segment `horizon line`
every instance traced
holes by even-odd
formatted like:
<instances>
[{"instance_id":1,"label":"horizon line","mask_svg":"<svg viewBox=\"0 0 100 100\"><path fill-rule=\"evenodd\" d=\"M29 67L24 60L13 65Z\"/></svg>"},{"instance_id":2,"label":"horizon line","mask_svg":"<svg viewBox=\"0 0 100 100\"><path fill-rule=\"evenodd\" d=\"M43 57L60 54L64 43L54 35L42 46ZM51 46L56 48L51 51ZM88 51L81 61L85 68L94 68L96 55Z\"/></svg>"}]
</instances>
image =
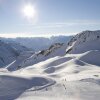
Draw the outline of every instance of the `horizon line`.
<instances>
[{"instance_id":1,"label":"horizon line","mask_svg":"<svg viewBox=\"0 0 100 100\"><path fill-rule=\"evenodd\" d=\"M38 35L34 34L34 35L31 33L0 33L0 38L30 38L34 37L32 38L36 37L40 37L49 38L53 36L72 36L78 34L76 33L66 33L64 34L65 33L60 34L62 33L56 34L49 34L51 33L47 34L43 34L42 35L40 34L36 34Z\"/></svg>"}]
</instances>

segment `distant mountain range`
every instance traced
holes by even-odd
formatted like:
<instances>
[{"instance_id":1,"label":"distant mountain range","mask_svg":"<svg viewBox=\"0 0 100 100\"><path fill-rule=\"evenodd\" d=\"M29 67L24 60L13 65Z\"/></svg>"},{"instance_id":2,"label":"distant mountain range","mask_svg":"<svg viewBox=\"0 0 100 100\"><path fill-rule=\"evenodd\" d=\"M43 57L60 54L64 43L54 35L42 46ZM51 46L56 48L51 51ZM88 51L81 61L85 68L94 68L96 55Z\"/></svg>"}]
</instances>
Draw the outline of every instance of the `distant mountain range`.
<instances>
[{"instance_id":1,"label":"distant mountain range","mask_svg":"<svg viewBox=\"0 0 100 100\"><path fill-rule=\"evenodd\" d=\"M16 70L16 69L25 67L33 65L37 63L48 59L54 57L59 56L63 56L67 54L77 54L84 53L88 51L95 50L100 50L100 45L99 47L100 41L100 31L84 31L72 37L69 42L64 43L60 43L60 40L59 43L56 43L52 45L47 49L42 50L31 55L29 51L27 54L24 54L23 60L19 60L21 59L23 55L20 55L15 62L14 62L7 67L9 71L10 70ZM91 64L95 64L100 65L98 60L96 64L94 60L94 63ZM91 53L89 54L91 58ZM93 53L95 54L94 51ZM19 61L18 63L16 62ZM29 55L31 56L28 56Z\"/></svg>"},{"instance_id":2,"label":"distant mountain range","mask_svg":"<svg viewBox=\"0 0 100 100\"><path fill-rule=\"evenodd\" d=\"M10 41L10 42L5 41L5 42L1 40L0 43L0 96L0 100L29 100L33 100L33 98L37 100L70 100L100 100L100 31L84 31L72 37L70 40L63 43L59 40L58 43L53 43L50 47L46 48L41 47L42 50L38 50L35 52L20 44L15 42ZM41 42L33 42L33 38L30 45L37 44L34 46L42 45L42 41L37 40ZM23 38L24 42L26 41Z\"/></svg>"},{"instance_id":3,"label":"distant mountain range","mask_svg":"<svg viewBox=\"0 0 100 100\"><path fill-rule=\"evenodd\" d=\"M15 42L16 43L20 43L22 45L35 51L41 51L41 50L49 48L49 47L55 43L66 43L73 37L71 36L53 36L49 38L39 37L25 38L0 38L0 40L5 41L3 42L14 43Z\"/></svg>"},{"instance_id":4,"label":"distant mountain range","mask_svg":"<svg viewBox=\"0 0 100 100\"><path fill-rule=\"evenodd\" d=\"M21 53L26 51L30 51L30 49L26 48L26 47L16 43L11 43L3 42L1 39L0 42L0 67L2 67L13 62L15 59L16 61L16 59Z\"/></svg>"},{"instance_id":5,"label":"distant mountain range","mask_svg":"<svg viewBox=\"0 0 100 100\"><path fill-rule=\"evenodd\" d=\"M34 54L34 52L41 51L41 53L47 48L51 47L49 46L53 47L50 45L54 45L54 43L62 44L68 42L71 37L70 35L70 37L64 36L61 36L57 37L51 37L50 39L48 38L44 38L42 37L38 38L40 37L34 38L36 37L32 38L0 38L1 41L0 42L1 46L0 44L0 67L6 66L7 65L13 62L13 64L16 59L20 59L20 55L23 60L20 61L26 60L25 59L25 58L21 56L25 56L25 54L27 59L27 56ZM18 63L17 64L18 66Z\"/></svg>"}]
</instances>

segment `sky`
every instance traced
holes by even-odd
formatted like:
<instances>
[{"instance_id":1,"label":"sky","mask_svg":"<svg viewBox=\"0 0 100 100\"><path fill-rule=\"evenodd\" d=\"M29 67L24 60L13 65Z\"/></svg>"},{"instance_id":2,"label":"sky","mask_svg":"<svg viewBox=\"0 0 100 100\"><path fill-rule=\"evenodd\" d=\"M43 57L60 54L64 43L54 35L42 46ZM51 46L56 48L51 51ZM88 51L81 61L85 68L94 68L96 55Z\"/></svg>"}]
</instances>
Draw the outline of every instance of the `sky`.
<instances>
[{"instance_id":1,"label":"sky","mask_svg":"<svg viewBox=\"0 0 100 100\"><path fill-rule=\"evenodd\" d=\"M100 0L0 0L0 36L9 37L21 36L22 37L41 36L62 35L73 35L82 31L89 30L99 30L100 28ZM29 6L27 5L31 5L31 9L32 7L34 10L34 14L29 8L30 11L25 10L25 7ZM31 14L33 13L33 16L28 15L31 13Z\"/></svg>"}]
</instances>

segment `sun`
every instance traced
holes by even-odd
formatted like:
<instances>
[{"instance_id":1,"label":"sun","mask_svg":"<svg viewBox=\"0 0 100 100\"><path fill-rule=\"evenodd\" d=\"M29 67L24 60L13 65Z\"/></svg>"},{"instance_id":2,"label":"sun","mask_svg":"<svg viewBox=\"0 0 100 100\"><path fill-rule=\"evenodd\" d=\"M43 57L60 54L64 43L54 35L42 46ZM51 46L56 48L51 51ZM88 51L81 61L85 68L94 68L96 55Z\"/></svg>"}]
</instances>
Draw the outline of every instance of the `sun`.
<instances>
[{"instance_id":1,"label":"sun","mask_svg":"<svg viewBox=\"0 0 100 100\"><path fill-rule=\"evenodd\" d=\"M35 17L36 16L36 12L35 7L31 4L27 4L23 6L25 7L22 8L22 12L26 18L30 19Z\"/></svg>"}]
</instances>

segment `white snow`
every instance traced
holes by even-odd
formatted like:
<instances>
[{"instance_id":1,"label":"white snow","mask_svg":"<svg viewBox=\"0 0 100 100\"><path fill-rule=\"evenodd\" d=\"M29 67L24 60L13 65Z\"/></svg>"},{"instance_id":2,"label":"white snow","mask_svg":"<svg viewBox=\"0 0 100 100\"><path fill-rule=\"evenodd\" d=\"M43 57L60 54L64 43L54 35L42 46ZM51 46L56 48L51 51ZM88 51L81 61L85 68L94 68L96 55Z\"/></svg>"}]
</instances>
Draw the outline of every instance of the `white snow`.
<instances>
[{"instance_id":1,"label":"white snow","mask_svg":"<svg viewBox=\"0 0 100 100\"><path fill-rule=\"evenodd\" d=\"M27 67L19 70L18 71L10 72L7 71L3 72L1 70L0 81L0 100L8 100L6 99L13 100L13 99L20 100L34 100L32 99L41 100L56 100L54 99L63 100L67 100L65 99L72 100L99 100L100 98L100 67L98 66L92 65L85 62L79 59L79 58L83 56L84 58L84 53L82 54L78 54L66 55L62 57L58 56L39 63L32 66ZM98 56L98 51L97 54Z\"/></svg>"},{"instance_id":2,"label":"white snow","mask_svg":"<svg viewBox=\"0 0 100 100\"><path fill-rule=\"evenodd\" d=\"M87 31L75 36L74 38L77 37L77 40L70 41L69 45L64 45L58 48L57 48L58 46L59 45L52 47L57 49L50 49L49 49L44 52L42 52L43 54L39 52L34 54L30 52L24 52L14 61L5 68L1 68L0 71L0 100L100 100L100 54L99 39L96 39L98 35L100 32L96 31L97 35L93 34L96 32ZM67 48L67 51L70 47L73 48L69 53L65 54ZM48 52L48 50L51 51L48 56L43 55ZM87 41L83 42L82 40L84 40L84 36ZM22 68L18 68L19 65Z\"/></svg>"}]
</instances>

